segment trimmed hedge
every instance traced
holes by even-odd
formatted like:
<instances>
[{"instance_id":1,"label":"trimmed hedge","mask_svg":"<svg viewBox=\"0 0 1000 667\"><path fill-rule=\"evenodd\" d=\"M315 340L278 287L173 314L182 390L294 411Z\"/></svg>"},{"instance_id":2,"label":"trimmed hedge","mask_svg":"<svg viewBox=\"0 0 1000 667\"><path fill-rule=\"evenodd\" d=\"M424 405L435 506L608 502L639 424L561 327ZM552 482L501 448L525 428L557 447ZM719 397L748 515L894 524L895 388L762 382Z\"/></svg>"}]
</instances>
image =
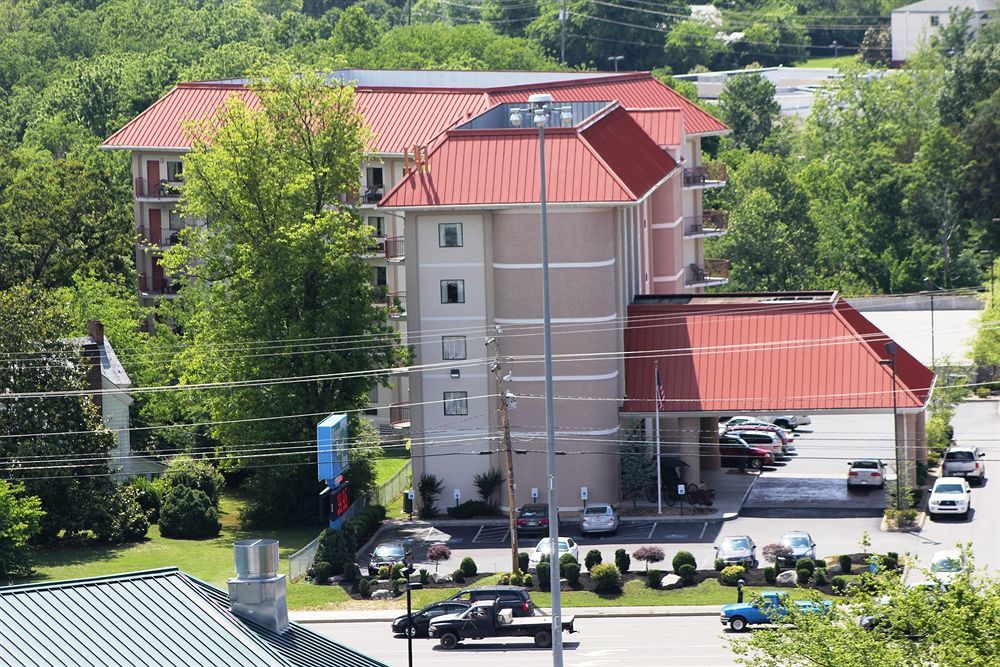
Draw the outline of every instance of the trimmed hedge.
<instances>
[{"instance_id":1,"label":"trimmed hedge","mask_svg":"<svg viewBox=\"0 0 1000 667\"><path fill-rule=\"evenodd\" d=\"M660 589L661 581L663 576L661 571L657 569L652 569L646 571L647 585L649 588L656 589Z\"/></svg>"},{"instance_id":2,"label":"trimmed hedge","mask_svg":"<svg viewBox=\"0 0 1000 667\"><path fill-rule=\"evenodd\" d=\"M332 566L330 563L323 561L314 563L313 568L313 579L316 584L326 584L331 579Z\"/></svg>"},{"instance_id":3,"label":"trimmed hedge","mask_svg":"<svg viewBox=\"0 0 1000 667\"><path fill-rule=\"evenodd\" d=\"M475 561L470 557L464 557L460 563L459 568L466 577L472 577L476 575L478 571Z\"/></svg>"},{"instance_id":4,"label":"trimmed hedge","mask_svg":"<svg viewBox=\"0 0 1000 667\"><path fill-rule=\"evenodd\" d=\"M852 569L852 561L850 555L842 555L838 557L838 562L842 573L846 575L851 573Z\"/></svg>"},{"instance_id":5,"label":"trimmed hedge","mask_svg":"<svg viewBox=\"0 0 1000 667\"><path fill-rule=\"evenodd\" d=\"M561 570L562 574L566 577L568 583L574 587L579 586L581 566L575 562L570 562L562 565Z\"/></svg>"},{"instance_id":6,"label":"trimmed hedge","mask_svg":"<svg viewBox=\"0 0 1000 667\"><path fill-rule=\"evenodd\" d=\"M746 578L746 570L743 566L737 565L732 565L722 569L720 579L723 584L731 586L735 586L741 578Z\"/></svg>"},{"instance_id":7,"label":"trimmed hedge","mask_svg":"<svg viewBox=\"0 0 1000 667\"><path fill-rule=\"evenodd\" d=\"M697 563L695 558L691 552L682 550L677 552L672 559L672 566L675 573L679 575L680 573L680 567L685 564L690 564L693 566L697 567Z\"/></svg>"},{"instance_id":8,"label":"trimmed hedge","mask_svg":"<svg viewBox=\"0 0 1000 667\"><path fill-rule=\"evenodd\" d=\"M591 549L586 553L584 562L588 571L592 570L594 566L602 563L602 556L599 550L595 549Z\"/></svg>"},{"instance_id":9,"label":"trimmed hedge","mask_svg":"<svg viewBox=\"0 0 1000 667\"><path fill-rule=\"evenodd\" d=\"M630 570L631 560L624 547L616 550L615 555L615 567L619 570L619 575L626 573Z\"/></svg>"},{"instance_id":10,"label":"trimmed hedge","mask_svg":"<svg viewBox=\"0 0 1000 667\"><path fill-rule=\"evenodd\" d=\"M686 563L681 565L679 575L684 583L688 584L692 583L697 572L695 566Z\"/></svg>"},{"instance_id":11,"label":"trimmed hedge","mask_svg":"<svg viewBox=\"0 0 1000 667\"><path fill-rule=\"evenodd\" d=\"M775 566L768 566L763 569L763 573L766 583L773 586L776 582L778 571Z\"/></svg>"},{"instance_id":12,"label":"trimmed hedge","mask_svg":"<svg viewBox=\"0 0 1000 667\"><path fill-rule=\"evenodd\" d=\"M480 500L469 500L458 505L447 507L447 514L451 517L457 519L462 519L481 516L486 516L494 514L492 507L486 503Z\"/></svg>"},{"instance_id":13,"label":"trimmed hedge","mask_svg":"<svg viewBox=\"0 0 1000 667\"><path fill-rule=\"evenodd\" d=\"M202 491L182 486L174 486L164 500L160 514L160 533L165 537L187 539L202 539L217 536L221 528L216 507L209 497Z\"/></svg>"},{"instance_id":14,"label":"trimmed hedge","mask_svg":"<svg viewBox=\"0 0 1000 667\"><path fill-rule=\"evenodd\" d=\"M597 592L615 592L621 590L622 580L621 572L615 565L603 563L595 566L591 574L591 579L594 583Z\"/></svg>"},{"instance_id":15,"label":"trimmed hedge","mask_svg":"<svg viewBox=\"0 0 1000 667\"><path fill-rule=\"evenodd\" d=\"M530 555L526 552L518 552L518 563L519 569L523 572L527 572L529 568L530 560Z\"/></svg>"}]
</instances>

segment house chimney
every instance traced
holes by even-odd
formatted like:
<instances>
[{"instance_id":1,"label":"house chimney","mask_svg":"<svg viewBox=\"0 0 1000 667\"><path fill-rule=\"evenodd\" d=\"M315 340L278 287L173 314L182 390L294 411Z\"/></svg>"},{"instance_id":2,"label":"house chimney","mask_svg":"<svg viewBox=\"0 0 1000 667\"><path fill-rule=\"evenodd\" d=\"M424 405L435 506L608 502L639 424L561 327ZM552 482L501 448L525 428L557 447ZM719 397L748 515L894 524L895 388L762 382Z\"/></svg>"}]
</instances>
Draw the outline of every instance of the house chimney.
<instances>
[{"instance_id":1,"label":"house chimney","mask_svg":"<svg viewBox=\"0 0 1000 667\"><path fill-rule=\"evenodd\" d=\"M103 324L99 321L91 320L87 322L87 333L94 342L85 342L82 347L82 355L87 366L86 375L87 386L93 393L91 399L100 412L103 408L102 391L102 369L100 348L104 342Z\"/></svg>"},{"instance_id":2,"label":"house chimney","mask_svg":"<svg viewBox=\"0 0 1000 667\"><path fill-rule=\"evenodd\" d=\"M87 333L99 346L103 345L105 336L104 335L104 328L102 322L98 320L89 320L87 324Z\"/></svg>"},{"instance_id":3,"label":"house chimney","mask_svg":"<svg viewBox=\"0 0 1000 667\"><path fill-rule=\"evenodd\" d=\"M278 633L283 633L289 629L289 624L286 595L286 574L277 575L279 560L278 541L273 539L248 539L234 542L234 559L236 576L227 580L231 611L236 615Z\"/></svg>"}]
</instances>

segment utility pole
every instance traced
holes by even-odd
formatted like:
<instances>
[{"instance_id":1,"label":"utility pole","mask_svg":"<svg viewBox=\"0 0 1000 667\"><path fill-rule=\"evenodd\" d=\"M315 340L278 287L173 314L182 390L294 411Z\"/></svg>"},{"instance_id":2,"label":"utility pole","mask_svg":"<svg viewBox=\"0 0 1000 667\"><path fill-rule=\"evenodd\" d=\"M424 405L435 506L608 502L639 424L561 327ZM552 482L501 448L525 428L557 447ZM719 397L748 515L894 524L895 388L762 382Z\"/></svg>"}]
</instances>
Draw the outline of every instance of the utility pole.
<instances>
[{"instance_id":1,"label":"utility pole","mask_svg":"<svg viewBox=\"0 0 1000 667\"><path fill-rule=\"evenodd\" d=\"M510 426L508 410L516 408L516 396L507 390L507 383L510 379L510 374L505 375L501 365L499 345L495 338L487 339L488 345L491 341L495 347L494 361L489 365L496 379L499 398L499 413L503 432L505 461L507 469L507 481L509 528L511 544L512 572L519 572L518 545L516 514L516 486L514 480L513 453L510 431Z\"/></svg>"},{"instance_id":2,"label":"utility pole","mask_svg":"<svg viewBox=\"0 0 1000 667\"><path fill-rule=\"evenodd\" d=\"M560 26L560 62L564 65L566 64L565 53L566 31L566 23L568 19L567 0L562 0L562 6L559 14Z\"/></svg>"}]
</instances>

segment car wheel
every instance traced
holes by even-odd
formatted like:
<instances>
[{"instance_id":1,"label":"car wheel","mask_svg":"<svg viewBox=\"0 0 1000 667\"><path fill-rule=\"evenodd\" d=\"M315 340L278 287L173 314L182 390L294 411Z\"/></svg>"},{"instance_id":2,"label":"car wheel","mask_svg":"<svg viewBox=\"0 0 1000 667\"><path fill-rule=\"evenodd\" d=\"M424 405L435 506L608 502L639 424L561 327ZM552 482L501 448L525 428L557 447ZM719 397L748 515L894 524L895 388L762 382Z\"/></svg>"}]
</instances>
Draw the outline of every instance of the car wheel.
<instances>
[{"instance_id":1,"label":"car wheel","mask_svg":"<svg viewBox=\"0 0 1000 667\"><path fill-rule=\"evenodd\" d=\"M742 632L746 630L747 625L745 619L738 616L734 617L730 620L730 626L733 631L738 632Z\"/></svg>"},{"instance_id":2,"label":"car wheel","mask_svg":"<svg viewBox=\"0 0 1000 667\"><path fill-rule=\"evenodd\" d=\"M760 470L763 466L761 459L757 458L748 458L746 468L753 470Z\"/></svg>"},{"instance_id":3,"label":"car wheel","mask_svg":"<svg viewBox=\"0 0 1000 667\"><path fill-rule=\"evenodd\" d=\"M971 507L964 512L963 512L962 516L963 520L968 520L971 508Z\"/></svg>"},{"instance_id":4,"label":"car wheel","mask_svg":"<svg viewBox=\"0 0 1000 667\"><path fill-rule=\"evenodd\" d=\"M540 630L534 634L534 643L537 648L549 648L552 643L552 636L550 631L546 630Z\"/></svg>"},{"instance_id":5,"label":"car wheel","mask_svg":"<svg viewBox=\"0 0 1000 667\"><path fill-rule=\"evenodd\" d=\"M458 637L454 633L448 632L441 636L440 641L440 645L443 649L448 650L454 649L458 644Z\"/></svg>"},{"instance_id":6,"label":"car wheel","mask_svg":"<svg viewBox=\"0 0 1000 667\"><path fill-rule=\"evenodd\" d=\"M412 638L416 638L419 633L418 628L414 625L410 625L409 627L405 627L403 633L404 636Z\"/></svg>"}]
</instances>

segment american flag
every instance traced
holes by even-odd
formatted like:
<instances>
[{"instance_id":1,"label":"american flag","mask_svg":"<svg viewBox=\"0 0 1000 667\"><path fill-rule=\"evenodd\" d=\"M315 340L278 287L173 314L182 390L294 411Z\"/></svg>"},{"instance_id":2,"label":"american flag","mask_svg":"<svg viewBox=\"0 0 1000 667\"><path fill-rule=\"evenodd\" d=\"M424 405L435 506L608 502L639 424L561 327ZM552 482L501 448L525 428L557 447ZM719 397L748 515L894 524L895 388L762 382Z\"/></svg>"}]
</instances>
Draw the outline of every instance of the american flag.
<instances>
[{"instance_id":1,"label":"american flag","mask_svg":"<svg viewBox=\"0 0 1000 667\"><path fill-rule=\"evenodd\" d=\"M655 367L655 378L656 400L656 405L657 409L662 409L665 401L665 396L663 386L661 382L658 365Z\"/></svg>"}]
</instances>

